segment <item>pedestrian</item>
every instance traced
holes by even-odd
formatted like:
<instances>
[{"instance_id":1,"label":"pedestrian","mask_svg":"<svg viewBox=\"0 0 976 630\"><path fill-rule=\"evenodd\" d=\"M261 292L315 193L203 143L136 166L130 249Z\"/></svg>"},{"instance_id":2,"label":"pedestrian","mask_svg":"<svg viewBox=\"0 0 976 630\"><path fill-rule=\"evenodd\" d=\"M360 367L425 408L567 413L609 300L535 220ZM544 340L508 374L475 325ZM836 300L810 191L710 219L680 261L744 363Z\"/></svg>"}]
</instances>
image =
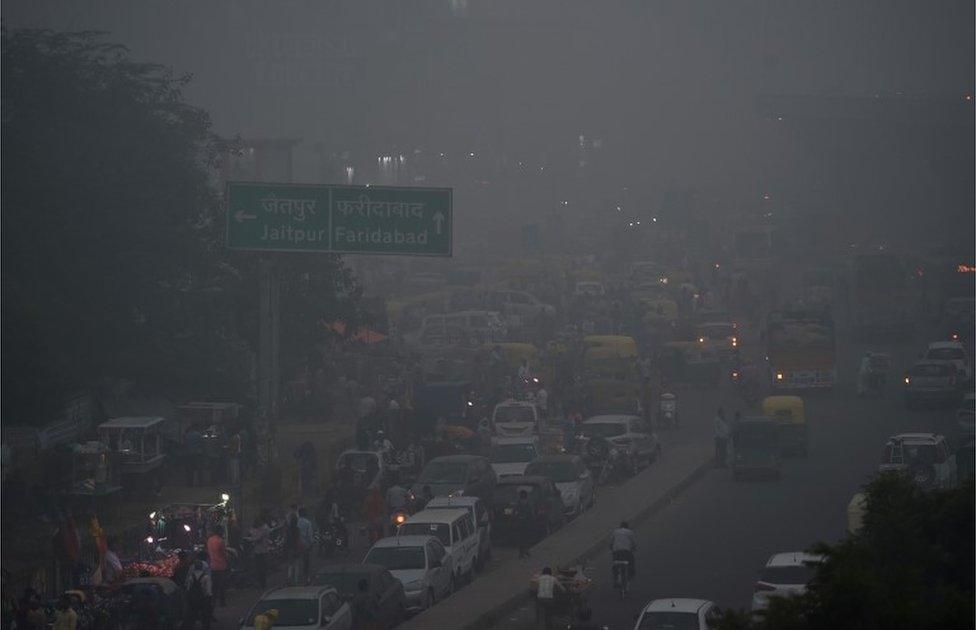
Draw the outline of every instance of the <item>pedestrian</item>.
<instances>
[{"instance_id":1,"label":"pedestrian","mask_svg":"<svg viewBox=\"0 0 976 630\"><path fill-rule=\"evenodd\" d=\"M212 585L211 574L206 562L199 556L188 575L185 582L186 600L186 608L182 626L185 630L189 630L195 627L197 620L201 623L202 629L209 630L212 617Z\"/></svg>"},{"instance_id":2,"label":"pedestrian","mask_svg":"<svg viewBox=\"0 0 976 630\"><path fill-rule=\"evenodd\" d=\"M101 567L102 579L105 584L111 584L121 577L123 568L120 560L117 555L112 549L115 545L115 539L113 537L106 540L106 550L102 560Z\"/></svg>"},{"instance_id":3,"label":"pedestrian","mask_svg":"<svg viewBox=\"0 0 976 630\"><path fill-rule=\"evenodd\" d=\"M171 579L178 585L183 585L185 582L190 570L194 564L193 560L185 550L180 549L177 554L178 561L176 566L174 568Z\"/></svg>"},{"instance_id":4,"label":"pedestrian","mask_svg":"<svg viewBox=\"0 0 976 630\"><path fill-rule=\"evenodd\" d=\"M520 365L518 369L519 387L523 386L524 383L529 379L530 375L530 370L529 365L527 359L523 358Z\"/></svg>"},{"instance_id":5,"label":"pedestrian","mask_svg":"<svg viewBox=\"0 0 976 630\"><path fill-rule=\"evenodd\" d=\"M303 506L298 509L298 517L296 523L299 533L301 557L302 579L306 584L310 579L310 565L311 551L314 546L314 529L311 521L308 517L306 508Z\"/></svg>"},{"instance_id":6,"label":"pedestrian","mask_svg":"<svg viewBox=\"0 0 976 630\"><path fill-rule=\"evenodd\" d=\"M730 436L730 428L725 418L723 409L720 407L717 412L714 422L715 458L717 467L725 467L727 464L727 449Z\"/></svg>"},{"instance_id":7,"label":"pedestrian","mask_svg":"<svg viewBox=\"0 0 976 630\"><path fill-rule=\"evenodd\" d=\"M76 630L78 619L77 613L72 609L70 599L67 594L61 594L56 608L55 619L51 630Z\"/></svg>"},{"instance_id":8,"label":"pedestrian","mask_svg":"<svg viewBox=\"0 0 976 630\"><path fill-rule=\"evenodd\" d=\"M211 575L212 597L222 607L226 607L226 599L227 577L229 568L228 553L225 541L221 534L220 528L215 526L211 529L211 533L206 542L206 547Z\"/></svg>"},{"instance_id":9,"label":"pedestrian","mask_svg":"<svg viewBox=\"0 0 976 630\"><path fill-rule=\"evenodd\" d=\"M373 486L367 495L362 507L362 515L367 524L371 544L376 542L383 534L383 522L384 518L387 514L387 507L378 486Z\"/></svg>"},{"instance_id":10,"label":"pedestrian","mask_svg":"<svg viewBox=\"0 0 976 630\"><path fill-rule=\"evenodd\" d=\"M252 554L256 581L262 589L266 589L269 547L270 543L269 538L270 532L268 527L260 515L254 518L252 527L249 532L249 536L252 546Z\"/></svg>"},{"instance_id":11,"label":"pedestrian","mask_svg":"<svg viewBox=\"0 0 976 630\"><path fill-rule=\"evenodd\" d=\"M287 578L289 585L298 586L301 575L301 561L302 553L300 535L297 524L298 518L297 511L287 513L284 529L284 556L287 566Z\"/></svg>"},{"instance_id":12,"label":"pedestrian","mask_svg":"<svg viewBox=\"0 0 976 630\"><path fill-rule=\"evenodd\" d=\"M518 548L519 558L525 558L531 555L528 549L528 542L532 534L532 522L533 512L532 507L528 500L528 492L524 489L519 491L518 498L515 509L517 525L516 532Z\"/></svg>"},{"instance_id":13,"label":"pedestrian","mask_svg":"<svg viewBox=\"0 0 976 630\"><path fill-rule=\"evenodd\" d=\"M543 417L548 417L548 393L544 386L540 386L539 390L535 393L536 404Z\"/></svg>"},{"instance_id":14,"label":"pedestrian","mask_svg":"<svg viewBox=\"0 0 976 630\"><path fill-rule=\"evenodd\" d=\"M353 610L353 627L357 630L375 630L378 626L378 620L374 603L371 599L369 592L369 581L366 579L360 579L357 584L357 591L353 598L352 604Z\"/></svg>"},{"instance_id":15,"label":"pedestrian","mask_svg":"<svg viewBox=\"0 0 976 630\"><path fill-rule=\"evenodd\" d=\"M407 507L407 499L408 491L398 480L387 490L386 497L386 502L391 512Z\"/></svg>"},{"instance_id":16,"label":"pedestrian","mask_svg":"<svg viewBox=\"0 0 976 630\"><path fill-rule=\"evenodd\" d=\"M546 630L550 627L550 619L554 606L556 596L558 592L565 591L564 587L559 582L552 574L551 568L546 565L537 579L536 600L536 627Z\"/></svg>"}]
</instances>

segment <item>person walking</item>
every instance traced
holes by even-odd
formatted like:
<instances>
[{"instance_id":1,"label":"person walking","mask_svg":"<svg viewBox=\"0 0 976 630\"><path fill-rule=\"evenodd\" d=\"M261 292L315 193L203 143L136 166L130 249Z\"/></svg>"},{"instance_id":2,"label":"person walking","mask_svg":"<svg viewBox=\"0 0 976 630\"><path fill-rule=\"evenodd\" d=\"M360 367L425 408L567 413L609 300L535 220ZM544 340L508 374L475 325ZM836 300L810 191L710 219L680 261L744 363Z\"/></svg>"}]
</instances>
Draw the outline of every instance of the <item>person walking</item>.
<instances>
[{"instance_id":1,"label":"person walking","mask_svg":"<svg viewBox=\"0 0 976 630\"><path fill-rule=\"evenodd\" d=\"M370 545L383 536L383 523L384 517L388 514L387 507L379 488L374 486L370 491L363 503L362 510L362 516L366 522L369 533L369 537Z\"/></svg>"},{"instance_id":2,"label":"person walking","mask_svg":"<svg viewBox=\"0 0 976 630\"><path fill-rule=\"evenodd\" d=\"M552 574L551 568L546 565L537 579L536 598L536 623L537 627L543 630L547 630L550 626L550 620L554 606L557 593L565 590L563 586L559 582Z\"/></svg>"},{"instance_id":3,"label":"person walking","mask_svg":"<svg viewBox=\"0 0 976 630\"><path fill-rule=\"evenodd\" d=\"M720 407L717 412L714 422L714 432L715 452L716 466L726 468L727 462L728 441L731 433L730 428L725 418L723 409Z\"/></svg>"},{"instance_id":4,"label":"person walking","mask_svg":"<svg viewBox=\"0 0 976 630\"><path fill-rule=\"evenodd\" d=\"M532 534L532 521L533 511L528 499L528 494L526 490L519 490L518 499L515 507L517 524L517 537L519 558L527 558L531 555L528 549L529 540Z\"/></svg>"},{"instance_id":5,"label":"person walking","mask_svg":"<svg viewBox=\"0 0 976 630\"><path fill-rule=\"evenodd\" d=\"M204 630L209 630L212 616L212 586L211 575L206 563L202 558L198 558L189 573L185 582L186 600L186 608L182 627L186 630L192 630L198 620Z\"/></svg>"},{"instance_id":6,"label":"person walking","mask_svg":"<svg viewBox=\"0 0 976 630\"><path fill-rule=\"evenodd\" d=\"M310 568L311 551L314 545L314 530L312 522L308 517L306 508L303 506L298 509L298 516L296 524L299 533L302 577L303 582L307 584L310 580Z\"/></svg>"},{"instance_id":7,"label":"person walking","mask_svg":"<svg viewBox=\"0 0 976 630\"><path fill-rule=\"evenodd\" d=\"M226 607L226 599L227 577L229 568L228 551L219 527L213 527L206 543L206 547L211 575L211 591L213 599L222 607Z\"/></svg>"},{"instance_id":8,"label":"person walking","mask_svg":"<svg viewBox=\"0 0 976 630\"><path fill-rule=\"evenodd\" d=\"M241 475L241 460L243 449L243 439L240 430L236 430L230 438L228 442L228 474L230 483L236 485L240 483Z\"/></svg>"},{"instance_id":9,"label":"person walking","mask_svg":"<svg viewBox=\"0 0 976 630\"><path fill-rule=\"evenodd\" d=\"M270 543L269 539L270 533L267 525L260 516L254 518L252 527L249 532L249 537L251 541L255 576L257 582L261 589L266 589L268 562L269 547Z\"/></svg>"},{"instance_id":10,"label":"person walking","mask_svg":"<svg viewBox=\"0 0 976 630\"><path fill-rule=\"evenodd\" d=\"M297 523L298 519L297 512L290 512L286 518L285 526L284 547L284 555L287 565L287 576L289 585L296 586L300 585L301 561L302 557L301 540L300 534Z\"/></svg>"}]
</instances>

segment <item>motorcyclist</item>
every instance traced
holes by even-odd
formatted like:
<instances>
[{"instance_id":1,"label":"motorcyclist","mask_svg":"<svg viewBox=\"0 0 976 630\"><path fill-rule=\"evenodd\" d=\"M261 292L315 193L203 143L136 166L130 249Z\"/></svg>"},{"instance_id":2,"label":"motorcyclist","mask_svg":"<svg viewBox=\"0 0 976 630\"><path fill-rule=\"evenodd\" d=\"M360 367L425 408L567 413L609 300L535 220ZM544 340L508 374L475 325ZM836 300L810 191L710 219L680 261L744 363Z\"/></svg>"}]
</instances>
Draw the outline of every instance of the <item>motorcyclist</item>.
<instances>
[{"instance_id":1,"label":"motorcyclist","mask_svg":"<svg viewBox=\"0 0 976 630\"><path fill-rule=\"evenodd\" d=\"M871 375L871 361L872 353L868 350L861 359L858 373L857 392L858 396L863 396L867 389Z\"/></svg>"},{"instance_id":2,"label":"motorcyclist","mask_svg":"<svg viewBox=\"0 0 976 630\"><path fill-rule=\"evenodd\" d=\"M618 528L612 532L610 540L610 548L612 555L612 560L626 560L628 563L628 577L632 580L636 574L635 555L637 547L636 537L626 521L623 521Z\"/></svg>"}]
</instances>

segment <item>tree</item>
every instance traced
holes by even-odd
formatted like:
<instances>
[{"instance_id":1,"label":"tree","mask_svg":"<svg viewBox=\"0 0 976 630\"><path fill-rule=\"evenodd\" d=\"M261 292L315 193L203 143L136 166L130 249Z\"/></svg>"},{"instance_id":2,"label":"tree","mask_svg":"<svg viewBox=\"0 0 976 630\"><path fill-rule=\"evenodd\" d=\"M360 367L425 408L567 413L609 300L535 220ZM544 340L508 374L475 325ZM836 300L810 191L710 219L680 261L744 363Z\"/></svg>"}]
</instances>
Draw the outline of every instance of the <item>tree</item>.
<instances>
[{"instance_id":1,"label":"tree","mask_svg":"<svg viewBox=\"0 0 976 630\"><path fill-rule=\"evenodd\" d=\"M885 630L974 627L974 536L976 529L973 480L969 478L961 487L949 491L927 492L919 490L906 475L891 473L878 476L867 486L867 508L862 531L834 544L818 543L812 551L825 557L806 593L800 596L771 599L768 611L760 619L750 619L748 613L728 610L715 628L722 630L808 630L830 628L857 628L867 630Z\"/></svg>"},{"instance_id":2,"label":"tree","mask_svg":"<svg viewBox=\"0 0 976 630\"><path fill-rule=\"evenodd\" d=\"M222 213L214 183L215 163L232 145L213 134L209 114L184 102L182 91L190 77L175 77L162 66L131 61L124 47L104 42L102 34L3 29L2 34L2 191L3 407L4 421L42 421L66 390L94 385L108 375L154 386L156 390L240 397L246 393L256 341L257 286L255 256L228 253L222 246ZM338 259L332 256L306 261L304 272L326 284L349 281ZM312 321L324 316L318 309L337 306L334 290L319 300L290 301L289 316ZM301 274L286 273L288 287Z\"/></svg>"}]
</instances>

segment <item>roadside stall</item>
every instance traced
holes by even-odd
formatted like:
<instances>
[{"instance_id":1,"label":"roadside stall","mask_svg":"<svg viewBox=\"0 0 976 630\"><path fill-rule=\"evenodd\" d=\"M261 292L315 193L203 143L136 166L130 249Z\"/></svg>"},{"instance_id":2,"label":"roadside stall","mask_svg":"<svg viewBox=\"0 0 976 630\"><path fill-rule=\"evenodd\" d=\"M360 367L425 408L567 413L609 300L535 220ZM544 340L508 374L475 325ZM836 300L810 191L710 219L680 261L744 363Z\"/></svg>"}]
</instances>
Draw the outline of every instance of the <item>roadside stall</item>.
<instances>
[{"instance_id":1,"label":"roadside stall","mask_svg":"<svg viewBox=\"0 0 976 630\"><path fill-rule=\"evenodd\" d=\"M130 489L157 487L160 483L159 477L166 456L162 448L162 435L165 419L161 417L121 417L109 420L99 425L98 430L101 441L108 446L117 463L116 469L123 487Z\"/></svg>"},{"instance_id":2,"label":"roadside stall","mask_svg":"<svg viewBox=\"0 0 976 630\"><path fill-rule=\"evenodd\" d=\"M108 510L113 497L118 496L122 488L117 482L112 460L113 455L107 445L98 441L90 441L83 444L69 444L71 461L70 478L64 496L73 507L85 509L94 513L103 513Z\"/></svg>"}]
</instances>

